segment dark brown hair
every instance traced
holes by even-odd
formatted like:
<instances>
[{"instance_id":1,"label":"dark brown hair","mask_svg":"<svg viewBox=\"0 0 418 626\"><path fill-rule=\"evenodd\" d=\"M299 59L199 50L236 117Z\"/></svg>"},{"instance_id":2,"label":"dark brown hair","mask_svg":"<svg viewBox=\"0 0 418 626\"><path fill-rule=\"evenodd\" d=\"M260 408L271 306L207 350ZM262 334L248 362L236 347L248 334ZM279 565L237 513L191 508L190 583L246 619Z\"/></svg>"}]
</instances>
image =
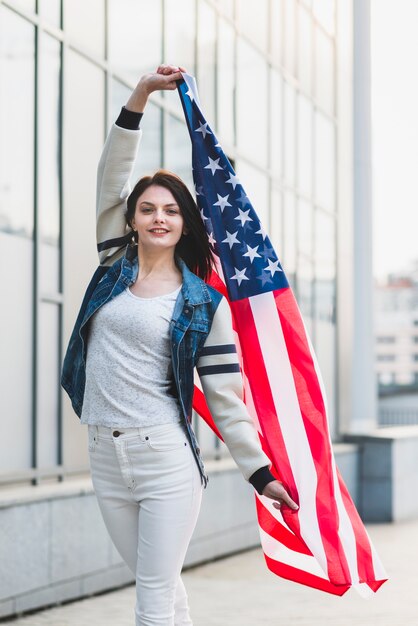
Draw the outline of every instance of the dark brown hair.
<instances>
[{"instance_id":1,"label":"dark brown hair","mask_svg":"<svg viewBox=\"0 0 418 626\"><path fill-rule=\"evenodd\" d=\"M209 241L198 207L187 187L180 177L166 170L160 169L154 175L142 177L136 184L128 198L125 218L128 226L132 227L132 221L134 217L138 198L152 185L163 187L171 192L179 207L184 220L184 224L187 235L182 235L175 249L176 254L184 261L190 270L204 280L210 276L212 264L214 260L213 248ZM138 235L135 230L134 235L136 242L138 239Z\"/></svg>"}]
</instances>

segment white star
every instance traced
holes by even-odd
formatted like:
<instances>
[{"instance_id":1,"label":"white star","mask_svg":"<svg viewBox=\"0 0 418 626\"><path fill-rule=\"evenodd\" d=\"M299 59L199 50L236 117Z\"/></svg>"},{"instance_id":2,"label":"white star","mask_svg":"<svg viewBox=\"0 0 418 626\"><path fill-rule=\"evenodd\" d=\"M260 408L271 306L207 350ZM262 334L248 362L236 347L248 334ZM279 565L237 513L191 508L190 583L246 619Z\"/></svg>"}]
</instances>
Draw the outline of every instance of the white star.
<instances>
[{"instance_id":1,"label":"white star","mask_svg":"<svg viewBox=\"0 0 418 626\"><path fill-rule=\"evenodd\" d=\"M206 134L212 134L212 132L211 131L207 129L208 123L205 123L203 124L199 122L199 128L194 130L196 131L194 132L201 132L203 136L204 140L206 136Z\"/></svg>"},{"instance_id":2,"label":"white star","mask_svg":"<svg viewBox=\"0 0 418 626\"><path fill-rule=\"evenodd\" d=\"M193 103L194 99L194 96L192 90L189 88L185 95L189 96L190 99Z\"/></svg>"},{"instance_id":3,"label":"white star","mask_svg":"<svg viewBox=\"0 0 418 626\"><path fill-rule=\"evenodd\" d=\"M213 236L213 233L210 233L208 239L209 237L209 240L210 244L215 245L216 243L216 241Z\"/></svg>"},{"instance_id":4,"label":"white star","mask_svg":"<svg viewBox=\"0 0 418 626\"><path fill-rule=\"evenodd\" d=\"M240 184L240 182L237 175L230 173L230 178L225 182L232 185L234 190L237 184Z\"/></svg>"},{"instance_id":5,"label":"white star","mask_svg":"<svg viewBox=\"0 0 418 626\"><path fill-rule=\"evenodd\" d=\"M220 158L214 160L209 157L209 161L208 165L203 169L210 169L212 173L213 176L215 172L217 170L222 170L222 167L220 166L219 165Z\"/></svg>"},{"instance_id":6,"label":"white star","mask_svg":"<svg viewBox=\"0 0 418 626\"><path fill-rule=\"evenodd\" d=\"M284 271L282 269L278 267L279 262L277 259L274 263L270 260L268 260L268 267L264 268L265 271L270 271L272 277L274 276L275 272L280 272Z\"/></svg>"},{"instance_id":7,"label":"white star","mask_svg":"<svg viewBox=\"0 0 418 626\"><path fill-rule=\"evenodd\" d=\"M244 258L246 256L250 258L251 263L252 263L255 257L261 257L261 256L257 251L259 246L257 244L257 246L253 248L246 244L247 246L247 252L243 254Z\"/></svg>"},{"instance_id":8,"label":"white star","mask_svg":"<svg viewBox=\"0 0 418 626\"><path fill-rule=\"evenodd\" d=\"M228 231L226 231L227 235L226 239L225 239L221 242L226 243L228 243L231 249L234 244L237 243L239 244L241 242L237 240L236 236L238 232L237 230L235 233L231 233Z\"/></svg>"},{"instance_id":9,"label":"white star","mask_svg":"<svg viewBox=\"0 0 418 626\"><path fill-rule=\"evenodd\" d=\"M203 221L210 219L208 218L204 215L204 213L203 209L200 209L200 213Z\"/></svg>"},{"instance_id":10,"label":"white star","mask_svg":"<svg viewBox=\"0 0 418 626\"><path fill-rule=\"evenodd\" d=\"M246 275L245 277L246 268L242 269L244 270L239 270L235 267L234 266L235 271L235 275L231 276L230 278L238 281L238 285L240 285L243 280L249 280L249 279Z\"/></svg>"},{"instance_id":11,"label":"white star","mask_svg":"<svg viewBox=\"0 0 418 626\"><path fill-rule=\"evenodd\" d=\"M260 228L257 232L256 230L256 234L261 234L262 238L263 236L263 241L267 236L267 234L260 222Z\"/></svg>"},{"instance_id":12,"label":"white star","mask_svg":"<svg viewBox=\"0 0 418 626\"><path fill-rule=\"evenodd\" d=\"M252 218L249 217L248 214L250 211L250 209L246 211L242 211L242 209L238 209L239 211L239 215L233 219L238 220L242 221L241 222L241 227L243 227L246 222L249 221L253 221Z\"/></svg>"},{"instance_id":13,"label":"white star","mask_svg":"<svg viewBox=\"0 0 418 626\"><path fill-rule=\"evenodd\" d=\"M217 193L218 200L213 206L220 206L222 213L224 209L227 206L231 207L232 206L228 201L229 195L227 195L223 197L218 194Z\"/></svg>"}]
</instances>

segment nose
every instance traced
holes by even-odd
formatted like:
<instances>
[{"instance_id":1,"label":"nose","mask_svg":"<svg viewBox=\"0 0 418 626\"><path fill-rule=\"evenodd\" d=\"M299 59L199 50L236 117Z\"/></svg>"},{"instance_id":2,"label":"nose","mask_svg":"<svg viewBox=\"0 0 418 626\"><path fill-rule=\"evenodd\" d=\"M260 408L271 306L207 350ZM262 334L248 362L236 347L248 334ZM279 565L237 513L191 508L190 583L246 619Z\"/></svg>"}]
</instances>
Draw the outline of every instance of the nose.
<instances>
[{"instance_id":1,"label":"nose","mask_svg":"<svg viewBox=\"0 0 418 626\"><path fill-rule=\"evenodd\" d=\"M163 210L157 208L157 209L154 215L154 221L157 222L163 222L165 217L164 214Z\"/></svg>"}]
</instances>

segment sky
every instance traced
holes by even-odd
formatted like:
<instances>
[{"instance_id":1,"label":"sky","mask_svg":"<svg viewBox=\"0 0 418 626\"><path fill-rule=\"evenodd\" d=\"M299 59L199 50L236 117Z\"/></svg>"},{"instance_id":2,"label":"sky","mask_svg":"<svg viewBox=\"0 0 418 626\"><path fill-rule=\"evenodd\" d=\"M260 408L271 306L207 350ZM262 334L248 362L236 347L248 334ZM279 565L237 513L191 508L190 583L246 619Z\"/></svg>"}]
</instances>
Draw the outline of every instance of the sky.
<instances>
[{"instance_id":1,"label":"sky","mask_svg":"<svg viewBox=\"0 0 418 626\"><path fill-rule=\"evenodd\" d=\"M417 35L418 15L418 0L371 0L372 108L373 176L373 213L374 233L373 250L374 274L379 279L383 279L387 273L408 270L418 257L418 39Z\"/></svg>"}]
</instances>

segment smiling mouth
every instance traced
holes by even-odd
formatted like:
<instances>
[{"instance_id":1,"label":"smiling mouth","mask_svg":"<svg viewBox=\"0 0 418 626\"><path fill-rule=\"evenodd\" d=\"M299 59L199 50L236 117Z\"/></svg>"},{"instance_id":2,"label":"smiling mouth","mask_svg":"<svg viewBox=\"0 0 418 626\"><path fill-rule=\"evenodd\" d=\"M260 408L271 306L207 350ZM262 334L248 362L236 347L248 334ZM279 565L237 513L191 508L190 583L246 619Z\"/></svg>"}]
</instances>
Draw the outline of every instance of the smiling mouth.
<instances>
[{"instance_id":1,"label":"smiling mouth","mask_svg":"<svg viewBox=\"0 0 418 626\"><path fill-rule=\"evenodd\" d=\"M168 232L167 230L163 229L152 229L148 232L151 232L157 234L164 234Z\"/></svg>"}]
</instances>

